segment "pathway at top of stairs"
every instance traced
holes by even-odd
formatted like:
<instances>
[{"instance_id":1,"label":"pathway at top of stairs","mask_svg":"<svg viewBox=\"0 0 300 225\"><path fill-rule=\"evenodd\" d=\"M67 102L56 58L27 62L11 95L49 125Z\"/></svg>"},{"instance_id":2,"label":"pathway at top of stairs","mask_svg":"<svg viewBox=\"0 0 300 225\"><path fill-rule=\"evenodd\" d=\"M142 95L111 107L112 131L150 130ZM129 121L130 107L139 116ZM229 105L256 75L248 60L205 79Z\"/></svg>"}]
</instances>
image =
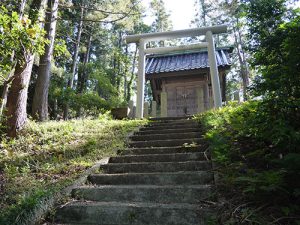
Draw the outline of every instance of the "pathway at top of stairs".
<instances>
[{"instance_id":1,"label":"pathway at top of stairs","mask_svg":"<svg viewBox=\"0 0 300 225\"><path fill-rule=\"evenodd\" d=\"M211 163L207 158L204 152L207 148L207 144L203 140L200 127L194 120L187 118L166 118L162 119L154 119L132 136L128 148L121 151L119 156L110 158L109 163L100 167L103 173L89 175L87 184L73 189L73 198L77 201L72 201L57 210L55 218L57 224L80 225L96 224L103 225L204 225L206 220L211 214L211 210L202 203L211 197L213 185L213 174L211 170Z\"/></svg>"}]
</instances>

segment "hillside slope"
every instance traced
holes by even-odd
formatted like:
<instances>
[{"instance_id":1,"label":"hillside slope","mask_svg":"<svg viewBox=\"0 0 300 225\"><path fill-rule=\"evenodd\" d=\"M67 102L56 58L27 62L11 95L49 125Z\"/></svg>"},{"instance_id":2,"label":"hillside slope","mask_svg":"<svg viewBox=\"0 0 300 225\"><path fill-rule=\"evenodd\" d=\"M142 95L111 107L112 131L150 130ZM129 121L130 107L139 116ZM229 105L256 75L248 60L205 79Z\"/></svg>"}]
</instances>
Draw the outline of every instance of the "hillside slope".
<instances>
[{"instance_id":1,"label":"hillside slope","mask_svg":"<svg viewBox=\"0 0 300 225\"><path fill-rule=\"evenodd\" d=\"M27 127L19 138L14 140L9 141L3 137L0 152L0 224L3 225L21 224L29 218L34 209L43 205L43 200L54 193L69 185L87 169L91 167L98 160L107 156L112 156L116 154L117 150L123 147L128 133L144 122L140 121L119 121L104 119L86 119L82 120L75 120L63 122L53 122L40 123L30 122Z\"/></svg>"}]
</instances>

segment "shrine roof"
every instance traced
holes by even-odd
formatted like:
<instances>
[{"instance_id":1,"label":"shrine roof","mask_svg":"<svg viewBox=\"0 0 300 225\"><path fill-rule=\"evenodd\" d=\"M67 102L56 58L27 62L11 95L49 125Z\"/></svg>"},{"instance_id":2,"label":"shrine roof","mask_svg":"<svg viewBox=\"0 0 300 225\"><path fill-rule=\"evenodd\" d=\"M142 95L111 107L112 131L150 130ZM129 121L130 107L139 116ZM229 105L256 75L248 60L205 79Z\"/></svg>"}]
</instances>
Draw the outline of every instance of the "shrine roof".
<instances>
[{"instance_id":1,"label":"shrine roof","mask_svg":"<svg viewBox=\"0 0 300 225\"><path fill-rule=\"evenodd\" d=\"M194 51L190 52L187 52L171 54L165 55L167 54L161 55L150 55L146 57L146 66L145 71L146 75L162 73L183 71L199 69L209 68L209 64L208 55L207 51ZM231 67L231 60L230 55L231 49L229 48L216 49L216 55L217 63L218 67Z\"/></svg>"}]
</instances>

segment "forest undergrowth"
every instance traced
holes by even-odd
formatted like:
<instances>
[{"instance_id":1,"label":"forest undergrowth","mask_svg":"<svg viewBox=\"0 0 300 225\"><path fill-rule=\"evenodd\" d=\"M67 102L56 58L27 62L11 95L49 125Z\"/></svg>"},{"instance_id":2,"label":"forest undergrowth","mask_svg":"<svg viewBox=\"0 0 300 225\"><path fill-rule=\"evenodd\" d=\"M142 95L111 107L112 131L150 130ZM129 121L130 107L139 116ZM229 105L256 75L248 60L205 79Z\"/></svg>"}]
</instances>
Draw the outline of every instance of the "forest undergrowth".
<instances>
[{"instance_id":1,"label":"forest undergrowth","mask_svg":"<svg viewBox=\"0 0 300 225\"><path fill-rule=\"evenodd\" d=\"M22 224L28 220L33 211L40 207L44 200L55 193L60 191L67 186L71 184L85 171L92 166L99 160L105 157L115 155L118 149L124 148L126 138L129 132L145 122L137 120L126 120L118 121L109 119L105 117L97 119L88 119L64 121L52 121L40 123L30 121L19 137L10 141L5 138L2 139L0 152L0 224L5 225Z\"/></svg>"},{"instance_id":2,"label":"forest undergrowth","mask_svg":"<svg viewBox=\"0 0 300 225\"><path fill-rule=\"evenodd\" d=\"M205 137L209 142L213 160L216 164L215 171L218 177L217 186L219 198L218 216L214 219L212 219L211 224L254 224L300 225L300 155L299 151L300 141L300 131L295 124L291 124L287 121L273 117L265 103L258 101L252 101L241 104L233 103L221 109L207 112L195 117L201 123L205 130Z\"/></svg>"}]
</instances>

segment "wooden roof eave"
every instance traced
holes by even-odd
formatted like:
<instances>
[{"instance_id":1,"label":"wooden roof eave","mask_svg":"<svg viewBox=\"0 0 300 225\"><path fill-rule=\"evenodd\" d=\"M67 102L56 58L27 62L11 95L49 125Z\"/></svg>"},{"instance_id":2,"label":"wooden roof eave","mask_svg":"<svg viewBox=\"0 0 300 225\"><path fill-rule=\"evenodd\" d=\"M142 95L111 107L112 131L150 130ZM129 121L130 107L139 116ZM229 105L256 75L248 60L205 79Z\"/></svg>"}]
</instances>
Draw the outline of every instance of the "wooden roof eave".
<instances>
[{"instance_id":1,"label":"wooden roof eave","mask_svg":"<svg viewBox=\"0 0 300 225\"><path fill-rule=\"evenodd\" d=\"M193 75L197 75L205 73L209 73L209 68L202 68L200 69L187 70L177 71L168 72L156 73L146 74L146 78L147 80L154 79L158 79L171 77L184 76ZM225 71L229 69L230 69L230 65L225 65L227 66L219 66L218 69L221 73L221 71Z\"/></svg>"}]
</instances>

